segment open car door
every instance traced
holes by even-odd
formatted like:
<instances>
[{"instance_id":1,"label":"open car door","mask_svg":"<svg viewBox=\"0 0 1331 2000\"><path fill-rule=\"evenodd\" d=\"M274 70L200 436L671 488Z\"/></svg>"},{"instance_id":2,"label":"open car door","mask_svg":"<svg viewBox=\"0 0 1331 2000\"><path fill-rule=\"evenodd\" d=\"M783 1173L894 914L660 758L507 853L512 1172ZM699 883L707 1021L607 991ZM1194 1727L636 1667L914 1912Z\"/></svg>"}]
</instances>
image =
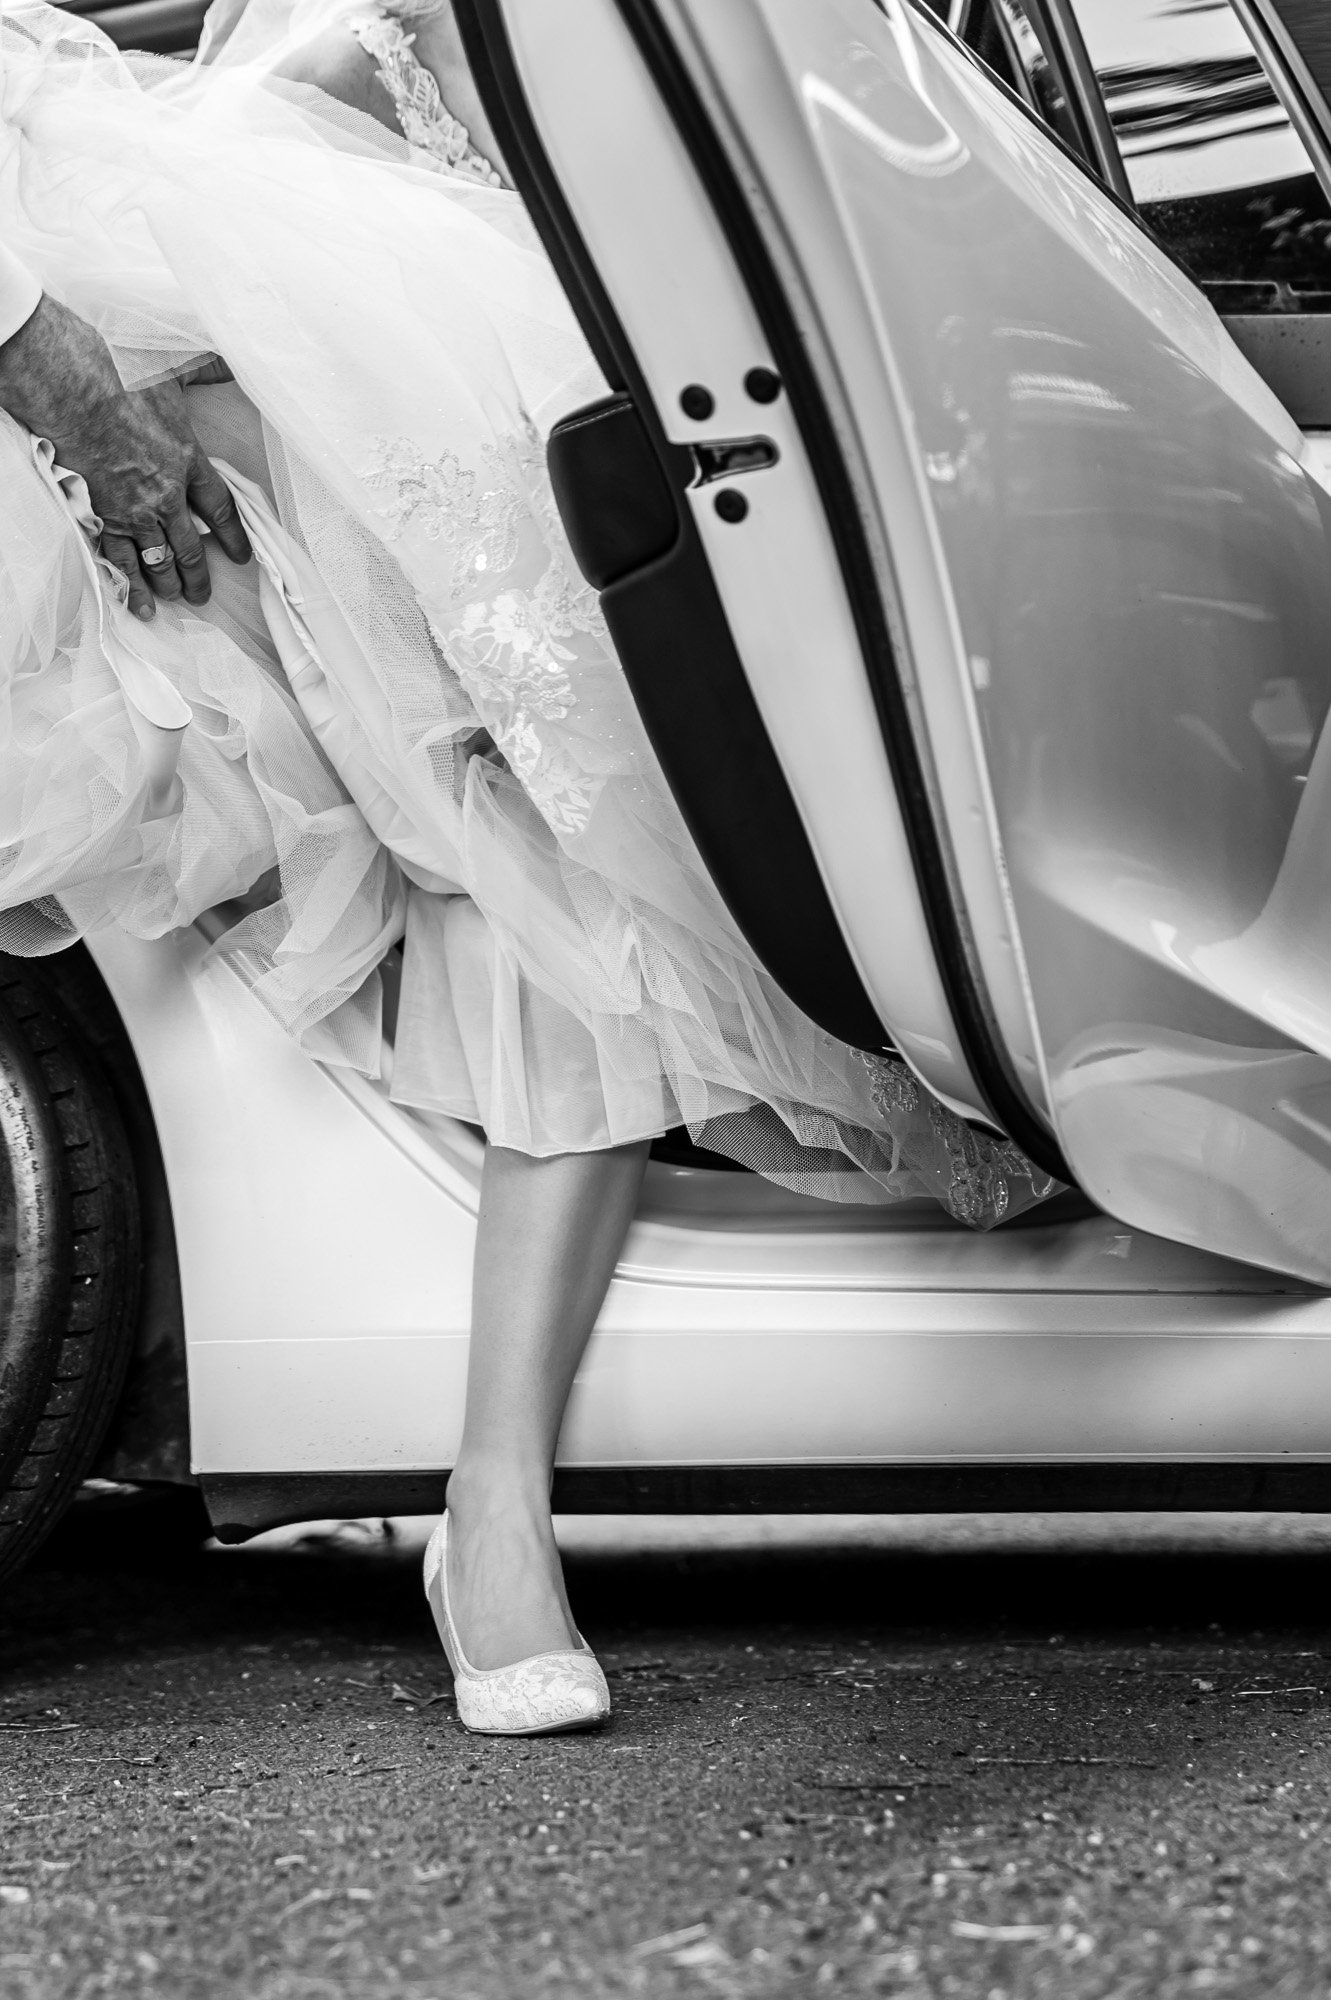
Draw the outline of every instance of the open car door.
<instances>
[{"instance_id":1,"label":"open car door","mask_svg":"<svg viewBox=\"0 0 1331 2000\"><path fill-rule=\"evenodd\" d=\"M470 59L499 137L613 391L557 427L549 445L556 491L579 561L598 588L632 688L677 798L736 920L786 991L830 1031L865 1048L894 1044L933 1088L1132 1225L1320 1281L1331 1281L1331 704L1331 506L1297 426L1232 345L1207 301L1122 207L921 7L880 0L455 0Z\"/></svg>"}]
</instances>

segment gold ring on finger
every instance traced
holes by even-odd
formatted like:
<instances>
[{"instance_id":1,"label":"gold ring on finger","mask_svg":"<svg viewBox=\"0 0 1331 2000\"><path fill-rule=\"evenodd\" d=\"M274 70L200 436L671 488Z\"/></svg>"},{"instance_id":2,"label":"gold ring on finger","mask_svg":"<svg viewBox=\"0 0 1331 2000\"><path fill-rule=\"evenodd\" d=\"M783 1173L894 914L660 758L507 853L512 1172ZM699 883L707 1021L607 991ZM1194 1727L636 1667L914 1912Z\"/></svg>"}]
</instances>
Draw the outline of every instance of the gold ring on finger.
<instances>
[{"instance_id":1,"label":"gold ring on finger","mask_svg":"<svg viewBox=\"0 0 1331 2000\"><path fill-rule=\"evenodd\" d=\"M167 544L159 544L143 548L140 552L141 561L146 565L152 568L159 568L165 565L170 559L170 550Z\"/></svg>"}]
</instances>

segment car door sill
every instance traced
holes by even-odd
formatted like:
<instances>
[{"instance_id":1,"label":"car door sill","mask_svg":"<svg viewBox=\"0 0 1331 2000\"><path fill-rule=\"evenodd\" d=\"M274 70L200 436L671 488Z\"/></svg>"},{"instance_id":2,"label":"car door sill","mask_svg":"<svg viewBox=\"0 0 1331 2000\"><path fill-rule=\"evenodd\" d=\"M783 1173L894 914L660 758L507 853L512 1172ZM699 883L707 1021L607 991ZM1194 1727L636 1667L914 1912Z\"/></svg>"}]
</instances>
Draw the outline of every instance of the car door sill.
<instances>
[{"instance_id":1,"label":"car door sill","mask_svg":"<svg viewBox=\"0 0 1331 2000\"><path fill-rule=\"evenodd\" d=\"M555 1470L555 1513L590 1514L910 1514L1024 1512L1331 1511L1331 1459L1229 1460L787 1464L684 1466L575 1466ZM215 1536L224 1544L241 1543L271 1528L304 1521L432 1514L443 1509L448 1474L446 1469L342 1473L203 1473L200 1482Z\"/></svg>"}]
</instances>

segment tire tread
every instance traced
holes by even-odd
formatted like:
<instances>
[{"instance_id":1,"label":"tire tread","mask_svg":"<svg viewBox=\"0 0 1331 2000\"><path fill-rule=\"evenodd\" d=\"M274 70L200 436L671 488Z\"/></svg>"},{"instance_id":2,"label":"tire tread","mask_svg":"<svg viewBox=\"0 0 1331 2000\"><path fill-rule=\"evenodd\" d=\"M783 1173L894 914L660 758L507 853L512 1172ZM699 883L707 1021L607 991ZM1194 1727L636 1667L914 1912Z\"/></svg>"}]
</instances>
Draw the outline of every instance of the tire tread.
<instances>
[{"instance_id":1,"label":"tire tread","mask_svg":"<svg viewBox=\"0 0 1331 2000\"><path fill-rule=\"evenodd\" d=\"M46 1397L0 1487L0 1579L24 1562L57 1520L91 1466L124 1381L136 1331L141 1259L137 1194L130 1151L113 1099L94 1054L85 1048L32 967L0 958L0 999L18 1027L44 1079L61 1145L64 1199L71 1224L72 1252L63 1326Z\"/></svg>"}]
</instances>

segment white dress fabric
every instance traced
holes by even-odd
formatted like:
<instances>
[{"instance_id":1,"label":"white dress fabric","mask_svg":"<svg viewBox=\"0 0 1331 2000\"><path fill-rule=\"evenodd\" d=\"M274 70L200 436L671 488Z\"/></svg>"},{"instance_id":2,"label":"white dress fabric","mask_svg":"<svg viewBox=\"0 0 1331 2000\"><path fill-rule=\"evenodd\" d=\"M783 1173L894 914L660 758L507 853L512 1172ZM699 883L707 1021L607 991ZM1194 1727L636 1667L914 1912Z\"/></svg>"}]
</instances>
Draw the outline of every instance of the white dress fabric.
<instances>
[{"instance_id":1,"label":"white dress fabric","mask_svg":"<svg viewBox=\"0 0 1331 2000\"><path fill-rule=\"evenodd\" d=\"M1027 1208L1053 1185L1012 1147L974 1136L893 1059L861 1057L810 1024L758 965L709 881L651 753L592 592L573 566L545 473L544 438L555 418L605 389L523 208L445 109L400 20L330 0L258 0L212 17L199 63L120 55L92 25L30 0L0 10L0 241L106 336L131 387L220 353L236 381L186 392L198 437L233 486L256 551L244 570L213 556L210 606L163 605L148 625L129 616L121 576L98 555L86 495L18 425L0 415L0 949L40 954L111 923L152 938L228 904L242 913L217 949L242 954L260 999L315 1057L378 1075L383 1054L379 963L402 940L405 965L390 1062L396 1100L479 1123L492 1141L537 1155L615 1145L686 1124L697 1139L792 1187L846 1201L931 1197L980 1227ZM271 72L285 49L336 18L370 51L394 97L405 137Z\"/></svg>"},{"instance_id":2,"label":"white dress fabric","mask_svg":"<svg viewBox=\"0 0 1331 2000\"><path fill-rule=\"evenodd\" d=\"M8 341L34 313L41 299L41 287L37 280L4 244L0 242L0 345Z\"/></svg>"}]
</instances>

